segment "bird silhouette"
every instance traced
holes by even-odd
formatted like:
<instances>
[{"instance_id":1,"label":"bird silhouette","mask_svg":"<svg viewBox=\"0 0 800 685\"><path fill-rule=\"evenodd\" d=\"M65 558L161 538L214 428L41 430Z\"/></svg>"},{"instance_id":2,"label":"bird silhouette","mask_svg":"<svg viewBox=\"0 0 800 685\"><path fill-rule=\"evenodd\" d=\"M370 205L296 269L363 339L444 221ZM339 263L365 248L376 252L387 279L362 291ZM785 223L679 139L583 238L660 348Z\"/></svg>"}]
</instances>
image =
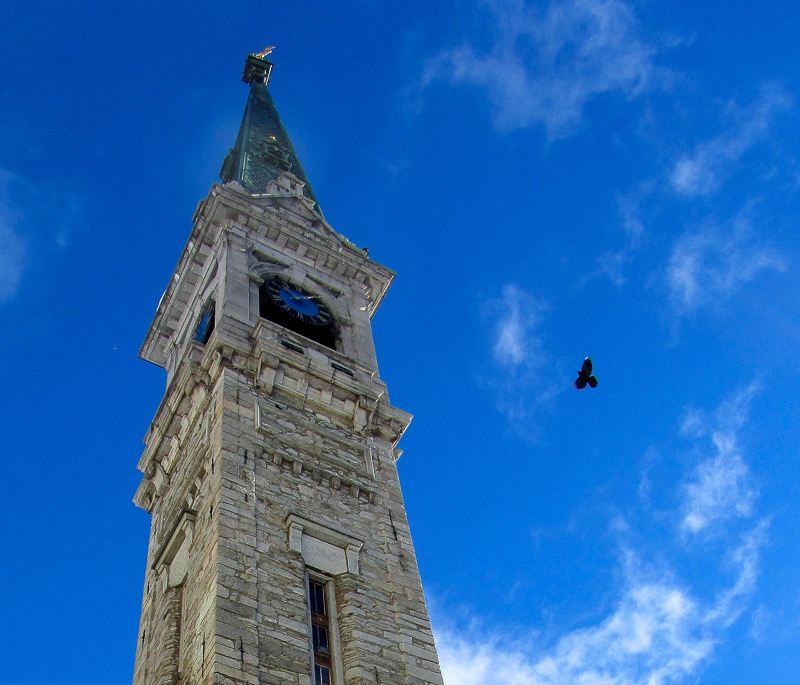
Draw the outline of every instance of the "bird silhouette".
<instances>
[{"instance_id":1,"label":"bird silhouette","mask_svg":"<svg viewBox=\"0 0 800 685\"><path fill-rule=\"evenodd\" d=\"M598 381L596 377L592 375L592 362L590 358L586 357L583 362L582 367L578 372L578 376L574 383L574 388L579 390L584 389L588 385L592 388L597 387Z\"/></svg>"}]
</instances>

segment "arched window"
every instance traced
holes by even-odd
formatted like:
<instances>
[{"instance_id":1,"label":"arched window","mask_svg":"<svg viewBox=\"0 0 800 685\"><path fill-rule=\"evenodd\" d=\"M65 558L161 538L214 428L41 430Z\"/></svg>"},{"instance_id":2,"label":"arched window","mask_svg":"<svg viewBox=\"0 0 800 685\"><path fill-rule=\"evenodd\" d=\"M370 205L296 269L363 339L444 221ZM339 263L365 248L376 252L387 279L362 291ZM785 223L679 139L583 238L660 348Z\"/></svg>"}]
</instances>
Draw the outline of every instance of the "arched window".
<instances>
[{"instance_id":1,"label":"arched window","mask_svg":"<svg viewBox=\"0 0 800 685\"><path fill-rule=\"evenodd\" d=\"M214 329L215 323L215 303L212 299L206 306L202 313L196 330L193 339L197 342L204 344L208 341Z\"/></svg>"}]
</instances>

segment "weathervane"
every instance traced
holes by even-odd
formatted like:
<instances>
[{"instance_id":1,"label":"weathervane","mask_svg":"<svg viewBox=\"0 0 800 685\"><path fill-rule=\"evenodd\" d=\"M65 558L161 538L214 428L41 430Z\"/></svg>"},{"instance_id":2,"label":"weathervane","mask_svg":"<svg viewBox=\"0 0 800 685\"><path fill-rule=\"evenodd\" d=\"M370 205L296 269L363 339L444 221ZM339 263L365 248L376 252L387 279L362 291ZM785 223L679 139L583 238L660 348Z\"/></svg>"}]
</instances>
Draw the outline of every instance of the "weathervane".
<instances>
[{"instance_id":1,"label":"weathervane","mask_svg":"<svg viewBox=\"0 0 800 685\"><path fill-rule=\"evenodd\" d=\"M253 53L254 56L264 60L275 48L274 44L269 46L265 47L262 51L257 53Z\"/></svg>"}]
</instances>

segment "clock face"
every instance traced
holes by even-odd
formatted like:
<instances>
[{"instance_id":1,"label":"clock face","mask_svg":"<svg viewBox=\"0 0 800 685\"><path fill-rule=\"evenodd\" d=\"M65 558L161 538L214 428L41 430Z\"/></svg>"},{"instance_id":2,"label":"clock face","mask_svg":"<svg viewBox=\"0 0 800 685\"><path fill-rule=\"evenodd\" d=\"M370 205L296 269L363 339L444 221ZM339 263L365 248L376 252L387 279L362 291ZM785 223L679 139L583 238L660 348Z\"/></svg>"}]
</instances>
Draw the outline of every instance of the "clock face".
<instances>
[{"instance_id":1,"label":"clock face","mask_svg":"<svg viewBox=\"0 0 800 685\"><path fill-rule=\"evenodd\" d=\"M297 320L309 325L318 326L328 326L332 320L332 314L328 307L321 301L319 297L297 286L290 284L279 278L274 278L265 284L267 293L271 300L279 309Z\"/></svg>"}]
</instances>

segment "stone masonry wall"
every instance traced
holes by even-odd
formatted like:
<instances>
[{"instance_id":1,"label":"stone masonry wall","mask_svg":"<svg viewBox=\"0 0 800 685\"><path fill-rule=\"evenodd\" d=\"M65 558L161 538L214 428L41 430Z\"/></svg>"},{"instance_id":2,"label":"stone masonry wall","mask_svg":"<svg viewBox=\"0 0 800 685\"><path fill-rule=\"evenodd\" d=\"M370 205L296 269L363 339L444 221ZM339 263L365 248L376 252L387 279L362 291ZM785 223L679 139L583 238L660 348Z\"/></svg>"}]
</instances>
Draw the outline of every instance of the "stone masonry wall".
<instances>
[{"instance_id":1,"label":"stone masonry wall","mask_svg":"<svg viewBox=\"0 0 800 685\"><path fill-rule=\"evenodd\" d=\"M192 426L175 444L176 454L161 486L161 495L156 498L153 510L138 644L134 672L134 685L173 685L177 683L212 684L215 648L216 572L217 544L219 533L217 505L221 480L217 455L221 423L216 416L213 390L209 393L194 393L198 400L186 414ZM190 531L190 538L180 539L182 528ZM170 540L183 543L174 545L175 549L169 549Z\"/></svg>"},{"instance_id":2,"label":"stone masonry wall","mask_svg":"<svg viewBox=\"0 0 800 685\"><path fill-rule=\"evenodd\" d=\"M287 398L263 398L242 375L226 370L220 511L219 576L217 637L219 682L228 685L248 683L255 685L308 685L311 672L306 577L307 568L302 554L290 549L287 517L293 513L364 542L358 557L359 573L340 573L332 577L341 641L341 665L346 685L373 683L418 685L442 683L402 498L391 445L382 439L355 437L335 429L328 416L290 405Z\"/></svg>"}]
</instances>

